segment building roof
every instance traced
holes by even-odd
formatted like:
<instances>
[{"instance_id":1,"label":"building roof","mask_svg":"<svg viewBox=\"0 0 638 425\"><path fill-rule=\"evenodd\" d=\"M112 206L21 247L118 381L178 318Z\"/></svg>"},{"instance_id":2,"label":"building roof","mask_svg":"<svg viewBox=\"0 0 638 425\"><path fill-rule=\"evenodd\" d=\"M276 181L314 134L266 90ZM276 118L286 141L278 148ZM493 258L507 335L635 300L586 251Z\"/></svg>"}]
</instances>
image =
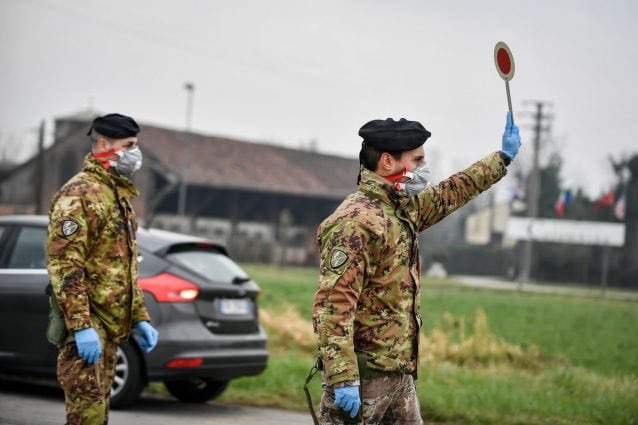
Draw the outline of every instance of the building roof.
<instances>
[{"instance_id":1,"label":"building roof","mask_svg":"<svg viewBox=\"0 0 638 425\"><path fill-rule=\"evenodd\" d=\"M341 198L356 190L356 179L359 165L356 159L244 141L229 138L204 135L173 130L143 124L139 142L145 155L160 163L179 175L185 157L187 165L186 179L190 185L313 196L332 198ZM358 153L359 146L353 140L353 153Z\"/></svg>"},{"instance_id":2,"label":"building roof","mask_svg":"<svg viewBox=\"0 0 638 425\"><path fill-rule=\"evenodd\" d=\"M189 185L228 189L317 197L339 200L357 190L356 181L359 165L357 159L240 140L226 137L220 137L174 130L141 123L140 143L146 164L159 163L160 167L153 167L179 176L185 156L187 154L187 170L186 179ZM59 143L85 141L89 149L86 133L91 119L77 115L56 119L56 140L52 148ZM31 166L38 156L34 156L27 161L11 169L12 173ZM358 154L359 144L353 140L353 154Z\"/></svg>"}]
</instances>

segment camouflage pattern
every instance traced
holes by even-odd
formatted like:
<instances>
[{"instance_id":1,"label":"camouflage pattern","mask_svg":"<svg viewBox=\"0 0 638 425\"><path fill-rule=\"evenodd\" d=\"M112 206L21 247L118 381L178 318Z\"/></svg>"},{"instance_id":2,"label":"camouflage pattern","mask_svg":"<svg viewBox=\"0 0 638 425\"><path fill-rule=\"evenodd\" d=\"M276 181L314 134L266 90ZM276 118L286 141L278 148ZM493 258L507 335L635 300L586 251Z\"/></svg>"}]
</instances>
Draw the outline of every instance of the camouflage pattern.
<instances>
[{"instance_id":1,"label":"camouflage pattern","mask_svg":"<svg viewBox=\"0 0 638 425\"><path fill-rule=\"evenodd\" d=\"M65 393L65 398L67 425L100 425L108 423L109 401L110 392L115 373L117 354L117 344L108 339L105 331L101 323L96 317L92 316L91 321L100 337L103 351L97 363L92 366L78 356L77 348L75 342L73 341L61 347L58 353L57 367L58 381Z\"/></svg>"},{"instance_id":2,"label":"camouflage pattern","mask_svg":"<svg viewBox=\"0 0 638 425\"><path fill-rule=\"evenodd\" d=\"M53 198L49 213L49 227L47 249L49 278L63 314L66 327L69 333L92 326L100 336L103 351L97 364L90 365L78 356L75 341L67 339L59 349L57 369L59 383L64 390L68 424L108 424L109 397L115 370L117 344L129 338L133 322L150 319L144 304L143 294L137 283L138 268L137 225L131 201L138 193L129 179L110 172L90 154L84 160L83 170L68 181Z\"/></svg>"},{"instance_id":3,"label":"camouflage pattern","mask_svg":"<svg viewBox=\"0 0 638 425\"><path fill-rule=\"evenodd\" d=\"M319 286L313 303L313 325L328 384L346 383L353 384L359 381L355 351L365 352L368 357L367 368L379 371L412 374L417 373L418 333L421 325L420 308L420 261L418 249L418 233L441 220L501 179L506 173L505 164L497 152L411 198L370 170L363 170L359 190L346 198L333 214L320 225L317 239L321 257Z\"/></svg>"},{"instance_id":4,"label":"camouflage pattern","mask_svg":"<svg viewBox=\"0 0 638 425\"><path fill-rule=\"evenodd\" d=\"M83 170L68 181L54 197L49 213L49 232L47 248L49 277L64 316L66 327L71 332L91 326L90 316L94 315L102 324L109 339L116 343L127 341L131 330L131 324L141 320L149 320L142 293L137 283L138 268L137 260L138 252L136 236L137 224L130 200L137 195L137 191L130 180L110 172L90 154L85 158Z\"/></svg>"},{"instance_id":5,"label":"camouflage pattern","mask_svg":"<svg viewBox=\"0 0 638 425\"><path fill-rule=\"evenodd\" d=\"M374 379L363 379L362 386L362 419L366 425L422 425L423 421L420 415L420 408L412 375L402 374L393 374L388 376ZM324 384L323 396L320 402L318 420L321 425L345 425L341 409L334 404L334 388Z\"/></svg>"}]
</instances>

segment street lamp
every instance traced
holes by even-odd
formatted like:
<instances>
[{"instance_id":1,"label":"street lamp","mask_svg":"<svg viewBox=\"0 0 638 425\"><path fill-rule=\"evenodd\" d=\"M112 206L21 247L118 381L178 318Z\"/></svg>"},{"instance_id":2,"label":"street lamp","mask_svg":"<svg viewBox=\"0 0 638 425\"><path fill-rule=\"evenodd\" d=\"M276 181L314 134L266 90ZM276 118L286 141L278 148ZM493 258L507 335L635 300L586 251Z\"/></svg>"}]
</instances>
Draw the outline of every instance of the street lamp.
<instances>
[{"instance_id":1,"label":"street lamp","mask_svg":"<svg viewBox=\"0 0 638 425\"><path fill-rule=\"evenodd\" d=\"M180 172L180 184L178 196L178 210L177 212L180 217L185 215L187 192L187 180L189 156L190 135L186 134L186 142L183 148L182 159L182 164ZM194 95L195 85L191 82L186 82L183 87L187 92L186 116L185 127L186 132L190 133L191 127Z\"/></svg>"},{"instance_id":2,"label":"street lamp","mask_svg":"<svg viewBox=\"0 0 638 425\"><path fill-rule=\"evenodd\" d=\"M184 82L184 88L187 92L186 120L185 125L186 131L191 131L191 126L193 106L193 102L195 86L192 82Z\"/></svg>"}]
</instances>

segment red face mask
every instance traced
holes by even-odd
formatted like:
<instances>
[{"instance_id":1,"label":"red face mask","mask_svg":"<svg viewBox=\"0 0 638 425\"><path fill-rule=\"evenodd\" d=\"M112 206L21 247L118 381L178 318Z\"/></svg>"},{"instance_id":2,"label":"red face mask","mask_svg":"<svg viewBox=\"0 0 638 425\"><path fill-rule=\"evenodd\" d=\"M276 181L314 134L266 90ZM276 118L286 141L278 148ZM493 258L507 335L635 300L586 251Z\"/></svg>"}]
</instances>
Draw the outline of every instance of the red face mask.
<instances>
[{"instance_id":1,"label":"red face mask","mask_svg":"<svg viewBox=\"0 0 638 425\"><path fill-rule=\"evenodd\" d=\"M411 174L410 176L406 175L409 173L405 167L403 170L395 174L387 176L385 176L386 179L394 183L401 182L399 181L406 177L411 177Z\"/></svg>"},{"instance_id":2,"label":"red face mask","mask_svg":"<svg viewBox=\"0 0 638 425\"><path fill-rule=\"evenodd\" d=\"M94 153L92 154L95 159L99 162L108 170L111 166L109 157L110 158L118 153L120 149L113 149L108 151L100 153Z\"/></svg>"}]
</instances>

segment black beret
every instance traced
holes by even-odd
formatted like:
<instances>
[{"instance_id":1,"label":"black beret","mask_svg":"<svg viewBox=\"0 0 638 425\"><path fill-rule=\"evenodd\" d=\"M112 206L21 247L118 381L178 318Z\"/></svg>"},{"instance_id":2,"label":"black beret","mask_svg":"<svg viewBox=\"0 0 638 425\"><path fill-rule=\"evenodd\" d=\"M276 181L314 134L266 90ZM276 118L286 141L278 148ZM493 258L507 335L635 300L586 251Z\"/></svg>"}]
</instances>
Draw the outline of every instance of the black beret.
<instances>
[{"instance_id":1,"label":"black beret","mask_svg":"<svg viewBox=\"0 0 638 425\"><path fill-rule=\"evenodd\" d=\"M416 121L409 121L402 117L399 121L389 118L385 120L373 120L363 125L359 131L359 134L363 139L364 144L368 144L384 152L400 152L412 150L424 144L427 139L431 136L431 133L424 128L422 124Z\"/></svg>"},{"instance_id":2,"label":"black beret","mask_svg":"<svg viewBox=\"0 0 638 425\"><path fill-rule=\"evenodd\" d=\"M133 118L124 115L113 113L95 118L87 134L90 136L92 130L106 137L118 139L136 136L140 131L140 128Z\"/></svg>"}]
</instances>

